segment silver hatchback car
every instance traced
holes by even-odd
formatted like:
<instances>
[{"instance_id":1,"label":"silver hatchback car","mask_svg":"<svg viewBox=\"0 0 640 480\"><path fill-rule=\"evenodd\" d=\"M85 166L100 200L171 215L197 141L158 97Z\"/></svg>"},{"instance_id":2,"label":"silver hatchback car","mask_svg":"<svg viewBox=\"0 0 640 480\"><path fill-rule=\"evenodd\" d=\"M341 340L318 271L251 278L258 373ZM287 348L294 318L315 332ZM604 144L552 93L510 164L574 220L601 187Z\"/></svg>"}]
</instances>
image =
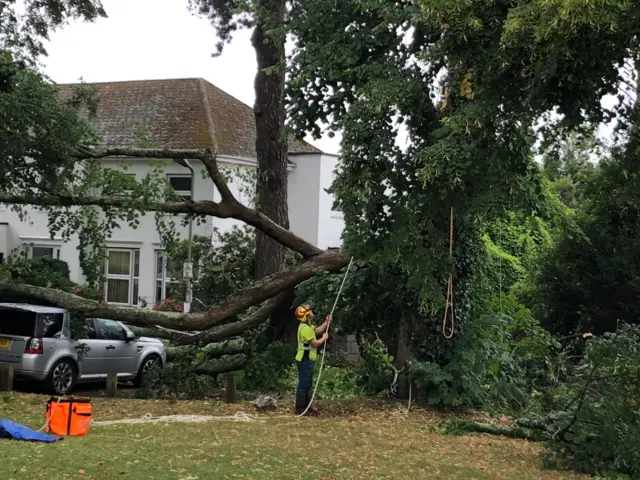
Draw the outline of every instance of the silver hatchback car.
<instances>
[{"instance_id":1,"label":"silver hatchback car","mask_svg":"<svg viewBox=\"0 0 640 480\"><path fill-rule=\"evenodd\" d=\"M151 366L158 364L161 368L166 362L166 348L160 339L138 337L122 322L100 318L85 318L86 338L72 339L70 328L70 313L65 309L24 304L0 303L0 363L14 364L16 378L22 378L44 383L46 389L52 394L65 395L72 391L76 383L106 380L108 372L115 372L120 381L132 381L138 386Z\"/></svg>"}]
</instances>

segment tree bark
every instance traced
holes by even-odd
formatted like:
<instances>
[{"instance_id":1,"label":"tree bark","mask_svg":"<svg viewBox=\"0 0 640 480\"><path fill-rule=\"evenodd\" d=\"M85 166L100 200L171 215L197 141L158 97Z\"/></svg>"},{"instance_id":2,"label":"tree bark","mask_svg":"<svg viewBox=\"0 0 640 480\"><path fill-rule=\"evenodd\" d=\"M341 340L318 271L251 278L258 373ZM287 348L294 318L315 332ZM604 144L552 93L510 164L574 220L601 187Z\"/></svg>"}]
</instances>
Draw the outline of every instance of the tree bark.
<instances>
[{"instance_id":1,"label":"tree bark","mask_svg":"<svg viewBox=\"0 0 640 480\"><path fill-rule=\"evenodd\" d=\"M256 96L254 107L256 131L256 150L258 166L258 176L256 186L258 210L283 228L289 229L287 196L288 180L287 166L288 156L287 142L284 131L286 113L284 103L285 67L285 35L284 30L285 4L284 0L257 0L256 24L252 37L252 43L256 53L258 71L256 75L254 85ZM256 233L256 255L255 278L260 279L281 270L284 263L285 247L261 232Z\"/></svg>"},{"instance_id":2,"label":"tree bark","mask_svg":"<svg viewBox=\"0 0 640 480\"><path fill-rule=\"evenodd\" d=\"M239 335L244 332L265 322L273 313L283 301L286 297L286 293L282 293L265 303L263 307L254 313L241 320L216 327L196 335L185 336L175 341L175 343L180 345L197 344L202 346L228 338Z\"/></svg>"},{"instance_id":3,"label":"tree bark","mask_svg":"<svg viewBox=\"0 0 640 480\"><path fill-rule=\"evenodd\" d=\"M470 422L465 425L465 430L469 432L481 433L519 439L534 441L542 441L545 437L520 427L507 427L488 423Z\"/></svg>"},{"instance_id":4,"label":"tree bark","mask_svg":"<svg viewBox=\"0 0 640 480\"><path fill-rule=\"evenodd\" d=\"M398 331L398 336L397 349L394 361L394 366L398 369L406 368L409 362L413 360L414 356L411 350L411 334L416 326L415 314L412 310L404 308L401 313ZM407 398L409 393L409 375L399 378L398 387L398 396L401 398ZM414 390L414 397L416 392Z\"/></svg>"},{"instance_id":5,"label":"tree bark","mask_svg":"<svg viewBox=\"0 0 640 480\"><path fill-rule=\"evenodd\" d=\"M233 355L245 353L249 348L245 341L241 339L234 340L230 340L218 343L213 343L203 347L202 351L205 355L207 359L212 359L219 358L225 355ZM173 361L177 358L188 353L193 347L185 346L180 346L176 347L169 347L167 350L167 362Z\"/></svg>"},{"instance_id":6,"label":"tree bark","mask_svg":"<svg viewBox=\"0 0 640 480\"><path fill-rule=\"evenodd\" d=\"M239 355L227 357L219 359L210 360L199 364L194 367L194 373L215 376L221 374L239 370L243 368L247 361L246 355Z\"/></svg>"}]
</instances>

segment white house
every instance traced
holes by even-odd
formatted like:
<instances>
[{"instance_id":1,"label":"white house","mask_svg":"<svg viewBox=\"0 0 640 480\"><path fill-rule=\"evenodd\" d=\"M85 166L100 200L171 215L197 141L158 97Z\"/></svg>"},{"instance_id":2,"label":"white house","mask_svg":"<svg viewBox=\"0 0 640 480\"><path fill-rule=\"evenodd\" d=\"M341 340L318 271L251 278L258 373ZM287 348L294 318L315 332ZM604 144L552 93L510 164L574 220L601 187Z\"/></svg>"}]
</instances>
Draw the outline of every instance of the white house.
<instances>
[{"instance_id":1,"label":"white house","mask_svg":"<svg viewBox=\"0 0 640 480\"><path fill-rule=\"evenodd\" d=\"M126 147L139 146L141 131L156 148L190 149L217 148L220 168L256 169L254 112L251 108L202 79L175 79L169 80L135 81L92 84L97 88L100 102L95 128L106 147ZM331 184L338 157L324 153L305 142L291 141L289 147L289 177L288 190L290 227L293 232L320 248L340 247L344 224L341 213L332 211L333 200L326 190ZM125 305L138 305L141 297L151 306L166 296L167 277L162 244L158 235L153 214L146 214L137 230L123 224L108 242L108 256L105 267L106 276L105 295L108 302ZM5 205L0 205L0 260L8 257L12 252L21 247L27 248L31 256L50 256L66 261L69 265L73 282L83 283L84 278L78 261L77 238L65 243L61 238L50 238L45 213L30 209L29 220L23 221ZM194 200L219 200L219 195L211 180L202 178L203 164L190 160L196 174L192 177L188 169L173 162L163 170L175 191L186 198L191 197L191 182L193 182ZM124 159L130 166L126 172L140 178L152 168L149 160L110 158L103 160L104 168L120 168ZM194 226L193 235L211 236L214 228L225 230L240 222L230 219L208 218L206 224ZM251 200L242 190L238 177L228 184L239 200L246 204ZM61 84L61 95L67 95L72 86ZM179 228L180 235L187 238L187 228Z\"/></svg>"}]
</instances>

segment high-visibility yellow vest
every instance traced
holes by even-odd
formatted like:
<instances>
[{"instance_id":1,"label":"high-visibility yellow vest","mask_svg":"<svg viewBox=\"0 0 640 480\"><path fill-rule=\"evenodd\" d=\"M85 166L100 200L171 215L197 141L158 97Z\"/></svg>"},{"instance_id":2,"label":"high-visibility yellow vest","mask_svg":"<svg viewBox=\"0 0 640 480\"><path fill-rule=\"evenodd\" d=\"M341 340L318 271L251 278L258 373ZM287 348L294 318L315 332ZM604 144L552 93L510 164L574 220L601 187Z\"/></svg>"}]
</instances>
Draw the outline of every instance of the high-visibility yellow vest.
<instances>
[{"instance_id":1,"label":"high-visibility yellow vest","mask_svg":"<svg viewBox=\"0 0 640 480\"><path fill-rule=\"evenodd\" d=\"M298 347L296 357L296 361L302 361L305 351L309 351L309 359L314 361L317 356L317 347L311 345L311 341L316 339L314 326L301 322L298 328L297 335L297 339Z\"/></svg>"}]
</instances>

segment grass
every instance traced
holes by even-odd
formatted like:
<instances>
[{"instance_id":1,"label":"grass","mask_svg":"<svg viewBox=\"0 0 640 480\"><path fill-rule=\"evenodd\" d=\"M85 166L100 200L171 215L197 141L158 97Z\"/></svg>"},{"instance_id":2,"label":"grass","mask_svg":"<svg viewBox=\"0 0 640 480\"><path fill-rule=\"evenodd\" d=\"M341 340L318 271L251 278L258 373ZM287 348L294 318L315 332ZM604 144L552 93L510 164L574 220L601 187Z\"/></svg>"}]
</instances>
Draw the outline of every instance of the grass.
<instances>
[{"instance_id":1,"label":"grass","mask_svg":"<svg viewBox=\"0 0 640 480\"><path fill-rule=\"evenodd\" d=\"M323 407L323 416L316 418L269 418L268 414L261 415L261 421L252 423L213 422L198 424L148 424L93 426L87 437L67 438L55 445L0 440L0 476L3 480L20 479L187 479L191 480L244 479L398 479L494 479L555 480L584 478L565 473L540 470L538 460L539 446L528 442L481 435L445 436L433 433L433 425L440 418L435 414L420 409L402 418L392 409L381 409L379 403L370 401L346 401ZM250 404L227 405L215 402L182 402L92 399L95 421L140 417L147 413L154 415L183 414L228 415L240 410L252 413ZM0 395L0 418L8 418L37 429L43 425L46 396L13 393ZM277 415L288 413L291 405L286 404Z\"/></svg>"}]
</instances>

